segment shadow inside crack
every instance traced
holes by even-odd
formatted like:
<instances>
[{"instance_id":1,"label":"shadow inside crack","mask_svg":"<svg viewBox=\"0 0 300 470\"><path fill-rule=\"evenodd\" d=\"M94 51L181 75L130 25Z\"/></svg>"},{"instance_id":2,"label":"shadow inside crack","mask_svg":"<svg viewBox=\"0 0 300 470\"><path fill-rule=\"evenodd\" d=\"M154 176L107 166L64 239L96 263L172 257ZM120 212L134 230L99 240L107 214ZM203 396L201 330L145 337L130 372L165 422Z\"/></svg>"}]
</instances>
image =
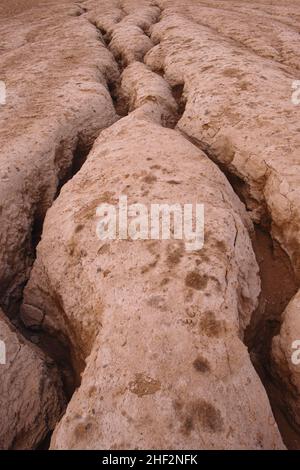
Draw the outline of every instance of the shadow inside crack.
<instances>
[{"instance_id":1,"label":"shadow inside crack","mask_svg":"<svg viewBox=\"0 0 300 470\"><path fill-rule=\"evenodd\" d=\"M271 373L271 351L273 337L279 334L282 322L282 314L289 303L298 290L298 285L289 257L276 241L272 239L270 233L263 226L255 225L255 234L252 241L260 271L261 285L261 291L258 307L252 317L251 322L246 331L244 341L248 348L251 360L267 392L274 416L283 440L288 449L300 450L300 429L296 428L284 404L284 391L281 385Z\"/></svg>"}]
</instances>

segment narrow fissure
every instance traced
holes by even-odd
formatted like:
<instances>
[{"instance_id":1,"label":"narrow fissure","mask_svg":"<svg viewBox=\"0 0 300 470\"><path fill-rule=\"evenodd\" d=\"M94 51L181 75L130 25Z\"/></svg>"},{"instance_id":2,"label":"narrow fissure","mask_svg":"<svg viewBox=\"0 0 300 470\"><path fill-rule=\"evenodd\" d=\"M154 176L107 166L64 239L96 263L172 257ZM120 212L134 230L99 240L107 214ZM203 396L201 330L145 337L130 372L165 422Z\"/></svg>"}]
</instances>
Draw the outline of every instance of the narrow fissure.
<instances>
[{"instance_id":1,"label":"narrow fissure","mask_svg":"<svg viewBox=\"0 0 300 470\"><path fill-rule=\"evenodd\" d=\"M100 37L101 43L102 41L107 48L108 48L110 43L111 39L108 35L108 34L103 28L98 26L96 21L89 20L91 24L95 27L99 34L99 39Z\"/></svg>"},{"instance_id":2,"label":"narrow fissure","mask_svg":"<svg viewBox=\"0 0 300 470\"><path fill-rule=\"evenodd\" d=\"M184 84L180 84L173 86L171 89L173 97L174 98L176 102L178 107L177 111L178 115L178 122L184 114L186 106L186 101L183 94L184 90Z\"/></svg>"},{"instance_id":3,"label":"narrow fissure","mask_svg":"<svg viewBox=\"0 0 300 470\"><path fill-rule=\"evenodd\" d=\"M121 75L123 71L127 65L120 54L114 54L110 51L110 47L111 38L108 32L103 28L98 26L96 21L89 20L99 33L99 37L109 51L111 52L118 67L119 75L118 79L108 79L107 84L108 90L112 99L114 106L116 112L118 116L123 117L127 116L129 112L129 105L128 101L122 94L120 90L121 82Z\"/></svg>"},{"instance_id":4,"label":"narrow fissure","mask_svg":"<svg viewBox=\"0 0 300 470\"><path fill-rule=\"evenodd\" d=\"M64 174L60 179L57 187L57 191L54 201L58 197L60 192L62 188L68 181L72 179L81 168L85 162L89 153L90 153L93 143L88 145L80 138L78 138L77 144L73 153L73 156L71 164ZM38 242L41 241L39 237ZM41 231L40 234L41 237Z\"/></svg>"},{"instance_id":5,"label":"narrow fissure","mask_svg":"<svg viewBox=\"0 0 300 470\"><path fill-rule=\"evenodd\" d=\"M108 88L115 108L116 112L120 117L124 117L128 115L129 113L129 103L125 96L121 93L120 88L120 81L112 81L108 82Z\"/></svg>"},{"instance_id":6,"label":"narrow fissure","mask_svg":"<svg viewBox=\"0 0 300 470\"><path fill-rule=\"evenodd\" d=\"M260 295L258 307L252 317L251 323L245 333L245 343L249 350L252 362L267 392L275 418L285 444L290 449L300 449L300 429L296 427L286 412L283 400L283 390L272 374L271 355L272 341L274 337L279 334L282 322L282 314L299 287L295 277L289 257L276 241L272 239L270 233L260 226L255 225L255 235L252 241L255 254L259 265L262 291Z\"/></svg>"}]
</instances>

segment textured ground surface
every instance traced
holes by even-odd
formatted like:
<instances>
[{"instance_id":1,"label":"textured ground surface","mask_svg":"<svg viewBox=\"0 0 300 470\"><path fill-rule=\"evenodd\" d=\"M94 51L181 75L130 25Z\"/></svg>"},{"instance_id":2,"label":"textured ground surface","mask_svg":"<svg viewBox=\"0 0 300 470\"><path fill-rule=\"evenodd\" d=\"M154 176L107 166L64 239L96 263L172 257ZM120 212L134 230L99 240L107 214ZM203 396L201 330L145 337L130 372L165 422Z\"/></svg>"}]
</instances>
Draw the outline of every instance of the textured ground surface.
<instances>
[{"instance_id":1,"label":"textured ground surface","mask_svg":"<svg viewBox=\"0 0 300 470\"><path fill-rule=\"evenodd\" d=\"M0 3L0 77L7 85L7 101L0 108L1 129L0 304L6 315L36 346L24 340L0 318L0 337L13 351L19 341L25 351L19 366L17 359L0 368L5 390L0 399L10 407L9 386L15 389L14 405L21 411L1 420L0 448L35 448L57 423L51 442L51 449L143 448L262 449L300 448L300 365L292 363L292 344L300 338L299 300L300 258L300 107L292 102L293 82L300 79L300 4L295 1L110 0L64 1L15 1ZM129 203L203 203L205 208L205 240L203 250L189 252L182 241L127 240L101 241L96 236L96 208L102 203L117 204L120 195L126 195ZM60 422L65 400L59 375L65 385L68 360L78 386ZM69 356L53 364L54 339ZM27 364L34 377L27 380L24 394L18 387ZM39 399L30 402L26 390L39 391ZM42 380L51 383L50 388L38 385Z\"/></svg>"}]
</instances>

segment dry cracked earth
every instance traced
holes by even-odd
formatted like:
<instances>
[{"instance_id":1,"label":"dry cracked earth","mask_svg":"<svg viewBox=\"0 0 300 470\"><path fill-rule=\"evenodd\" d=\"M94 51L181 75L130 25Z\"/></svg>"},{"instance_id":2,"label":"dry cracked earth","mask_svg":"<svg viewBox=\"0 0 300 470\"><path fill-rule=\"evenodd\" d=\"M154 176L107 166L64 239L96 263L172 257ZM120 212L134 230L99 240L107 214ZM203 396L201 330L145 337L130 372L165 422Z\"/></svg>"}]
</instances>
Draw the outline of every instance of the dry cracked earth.
<instances>
[{"instance_id":1,"label":"dry cracked earth","mask_svg":"<svg viewBox=\"0 0 300 470\"><path fill-rule=\"evenodd\" d=\"M300 340L300 95L295 88L300 77L300 2L296 0L60 0L0 0L0 80L5 84L6 98L0 106L0 306L0 337L4 359L0 365L0 449L300 449L300 354L293 350ZM96 233L96 209L101 204L118 205L119 195L126 195L130 204L203 204L205 209L204 242L202 249L191 251L179 239L133 239L100 240Z\"/></svg>"}]
</instances>

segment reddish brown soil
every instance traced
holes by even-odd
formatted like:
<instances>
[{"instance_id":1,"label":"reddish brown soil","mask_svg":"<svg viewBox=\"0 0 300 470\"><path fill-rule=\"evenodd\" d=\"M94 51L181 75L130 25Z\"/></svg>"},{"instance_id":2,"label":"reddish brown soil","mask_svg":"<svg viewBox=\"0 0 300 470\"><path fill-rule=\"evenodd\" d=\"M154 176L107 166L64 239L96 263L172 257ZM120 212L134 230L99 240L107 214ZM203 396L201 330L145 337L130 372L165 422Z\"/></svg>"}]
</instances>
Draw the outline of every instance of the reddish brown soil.
<instances>
[{"instance_id":1,"label":"reddish brown soil","mask_svg":"<svg viewBox=\"0 0 300 470\"><path fill-rule=\"evenodd\" d=\"M290 449L300 449L300 430L295 429L286 416L285 410L281 396L280 387L276 385L275 379L270 375L270 357L271 345L273 337L279 333L282 320L282 314L291 299L297 291L298 287L291 264L287 255L280 247L278 243L272 240L268 232L257 226L253 241L253 245L260 269L260 274L262 285L262 291L260 296L259 305L252 319L251 324L246 333L245 341L249 348L252 361L267 391L274 414L277 423L285 444Z\"/></svg>"}]
</instances>

